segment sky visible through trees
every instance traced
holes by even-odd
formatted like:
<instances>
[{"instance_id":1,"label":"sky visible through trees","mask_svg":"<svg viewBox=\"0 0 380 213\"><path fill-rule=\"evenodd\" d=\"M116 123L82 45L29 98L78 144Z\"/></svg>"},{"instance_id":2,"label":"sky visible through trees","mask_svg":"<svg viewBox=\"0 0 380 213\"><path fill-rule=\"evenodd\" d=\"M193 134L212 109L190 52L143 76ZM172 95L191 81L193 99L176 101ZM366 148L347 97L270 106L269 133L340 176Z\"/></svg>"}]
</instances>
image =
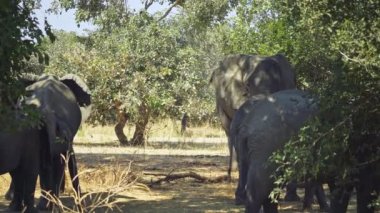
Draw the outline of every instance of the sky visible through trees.
<instances>
[{"instance_id":1,"label":"sky visible through trees","mask_svg":"<svg viewBox=\"0 0 380 213\"><path fill-rule=\"evenodd\" d=\"M96 29L96 26L89 22L82 22L78 25L75 20L75 9L71 9L67 11L62 11L62 14L55 14L47 12L46 10L49 9L52 0L41 0L41 8L35 11L35 14L39 21L39 25L42 30L43 28L43 21L46 16L48 21L51 25L53 30L61 30L69 32L71 31L75 32L80 35L87 35L87 31L92 31ZM148 11L152 13L163 10L168 7L167 2L162 5L155 3L150 7ZM143 9L143 4L138 0L128 0L128 6L133 9L138 10ZM174 9L171 13L175 12Z\"/></svg>"}]
</instances>

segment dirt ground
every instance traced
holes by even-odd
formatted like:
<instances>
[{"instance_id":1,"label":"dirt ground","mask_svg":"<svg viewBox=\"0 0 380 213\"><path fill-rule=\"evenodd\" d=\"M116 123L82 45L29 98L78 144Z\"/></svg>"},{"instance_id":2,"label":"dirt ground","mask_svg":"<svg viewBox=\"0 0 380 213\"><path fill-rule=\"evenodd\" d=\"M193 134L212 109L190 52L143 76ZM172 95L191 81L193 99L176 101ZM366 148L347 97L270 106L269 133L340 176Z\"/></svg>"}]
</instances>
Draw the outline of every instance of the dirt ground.
<instances>
[{"instance_id":1,"label":"dirt ground","mask_svg":"<svg viewBox=\"0 0 380 213\"><path fill-rule=\"evenodd\" d=\"M96 209L86 209L91 212L127 212L134 213L153 212L157 213L200 212L244 212L244 207L234 205L234 192L237 180L237 171L233 172L233 181L223 181L219 183L202 183L192 178L184 178L151 186L147 186L161 177L149 175L143 173L155 173L173 174L179 172L195 172L206 177L211 178L225 175L227 170L227 145L223 144L199 144L195 151L183 145L171 145L170 150L161 144L159 148L153 145L143 148L135 148L121 147L111 144L91 146L76 144L75 149L81 173L80 178L82 191L86 193L92 193L92 197L87 199L86 205L92 206ZM9 175L2 175L0 179L0 212L6 212L6 208L9 202L5 200L3 196L9 184ZM284 202L280 201L279 206L280 212L301 212L301 202ZM63 204L71 208L73 204L72 193L66 180L66 192L61 196ZM107 203L117 202L117 206L112 208L96 207L96 203L106 199ZM137 177L137 183L128 185L125 180L134 181ZM354 205L350 205L348 212L354 212ZM299 195L303 196L303 189L298 189ZM320 209L314 204L315 213ZM35 197L39 197L38 189ZM127 176L125 171L129 171Z\"/></svg>"}]
</instances>

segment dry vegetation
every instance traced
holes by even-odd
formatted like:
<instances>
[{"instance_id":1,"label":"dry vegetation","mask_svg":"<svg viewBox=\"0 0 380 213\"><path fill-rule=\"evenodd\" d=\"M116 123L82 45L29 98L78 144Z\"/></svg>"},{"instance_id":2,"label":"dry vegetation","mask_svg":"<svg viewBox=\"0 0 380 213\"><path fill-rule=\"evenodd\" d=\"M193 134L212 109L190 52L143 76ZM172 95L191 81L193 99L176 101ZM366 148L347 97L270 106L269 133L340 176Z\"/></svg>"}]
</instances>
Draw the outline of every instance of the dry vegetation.
<instances>
[{"instance_id":1,"label":"dry vegetation","mask_svg":"<svg viewBox=\"0 0 380 213\"><path fill-rule=\"evenodd\" d=\"M75 140L75 148L79 165L81 189L85 193L80 197L76 196L71 189L70 181L66 181L66 191L56 202L60 210L66 212L74 212L78 211L89 212L204 212L243 212L243 208L233 204L235 186L237 181L237 173L235 169L232 182L226 181L225 177L227 169L228 151L224 132L220 129L209 126L195 127L190 127L186 136L179 136L179 125L174 122L164 121L158 125L154 125L150 128L148 142L145 147L136 148L130 147L119 147L113 132L113 127L93 127L85 125L80 131ZM281 212L300 212L301 203L280 203ZM9 184L9 175L2 175L0 179L0 194L4 194ZM8 203L1 195L0 198L0 212L5 210ZM132 134L131 127L125 127L125 133ZM165 179L167 175L172 175L178 177ZM78 209L75 204L80 203L82 208ZM40 195L38 186L36 196ZM314 209L318 209L317 204Z\"/></svg>"}]
</instances>

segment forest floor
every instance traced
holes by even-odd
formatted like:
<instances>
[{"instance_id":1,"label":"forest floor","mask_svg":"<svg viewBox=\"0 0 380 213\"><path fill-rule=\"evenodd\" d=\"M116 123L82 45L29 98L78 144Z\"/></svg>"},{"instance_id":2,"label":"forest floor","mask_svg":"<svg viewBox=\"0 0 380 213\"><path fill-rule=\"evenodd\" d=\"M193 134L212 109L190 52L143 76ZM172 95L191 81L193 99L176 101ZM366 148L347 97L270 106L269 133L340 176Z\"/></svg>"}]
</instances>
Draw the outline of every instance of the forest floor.
<instances>
[{"instance_id":1,"label":"forest floor","mask_svg":"<svg viewBox=\"0 0 380 213\"><path fill-rule=\"evenodd\" d=\"M145 212L166 213L191 212L244 212L244 207L234 205L234 193L237 181L237 171L235 167L231 181L220 179L217 183L203 182L191 177L177 179L172 181L156 183L165 176L156 175L172 175L193 172L209 179L215 179L226 175L228 159L228 151L225 138L219 138L187 140L183 138L177 140L173 138L164 142L157 140L153 140L147 146L138 148L118 146L116 141L110 141L106 143L86 143L77 139L74 148L79 166L81 187L86 197L84 207L87 212L120 212L141 213ZM70 212L74 207L74 194L70 188L69 181L66 181L66 192L61 195L62 207L64 206L64 212ZM0 179L0 212L6 212L6 208L9 202L3 198L9 184L9 175L2 175ZM301 202L287 202L279 201L280 212L301 212ZM355 203L353 198L348 212L355 212ZM303 188L298 188L298 194L303 198ZM313 208L316 212L320 211L318 205L314 203ZM39 186L37 186L36 199L40 196Z\"/></svg>"}]
</instances>

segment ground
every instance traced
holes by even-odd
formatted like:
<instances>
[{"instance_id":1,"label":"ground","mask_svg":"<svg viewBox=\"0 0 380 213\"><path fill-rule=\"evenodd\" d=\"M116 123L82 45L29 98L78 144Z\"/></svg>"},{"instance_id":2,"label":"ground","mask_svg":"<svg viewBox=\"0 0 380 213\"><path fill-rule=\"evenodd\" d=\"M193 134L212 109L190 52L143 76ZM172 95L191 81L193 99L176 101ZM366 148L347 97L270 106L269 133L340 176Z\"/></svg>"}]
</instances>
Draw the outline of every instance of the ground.
<instances>
[{"instance_id":1,"label":"ground","mask_svg":"<svg viewBox=\"0 0 380 213\"><path fill-rule=\"evenodd\" d=\"M224 181L217 183L202 183L192 178L179 179L174 181L150 185L160 177L147 174L152 173L174 174L180 172L195 172L210 179L226 175L228 158L228 152L225 138L213 139L191 139L181 138L177 139L153 140L145 148L119 147L115 141L104 143L99 142L90 144L76 141L74 148L77 154L77 159L79 163L80 179L82 190L87 197L85 207L88 212L153 212L157 213L200 212L244 212L244 207L234 205L234 192L237 181L237 171L234 172L232 182ZM0 212L4 212L9 202L5 200L3 196L9 184L9 175L2 175L0 179ZM69 212L73 207L73 195L68 181L66 181L66 192L61 196L65 212ZM301 202L283 202L279 201L280 212L301 212ZM302 196L304 190L299 188L298 192ZM39 197L39 187L37 186L36 197ZM318 205L313 205L314 209L318 212ZM351 204L349 212L355 212Z\"/></svg>"}]
</instances>

